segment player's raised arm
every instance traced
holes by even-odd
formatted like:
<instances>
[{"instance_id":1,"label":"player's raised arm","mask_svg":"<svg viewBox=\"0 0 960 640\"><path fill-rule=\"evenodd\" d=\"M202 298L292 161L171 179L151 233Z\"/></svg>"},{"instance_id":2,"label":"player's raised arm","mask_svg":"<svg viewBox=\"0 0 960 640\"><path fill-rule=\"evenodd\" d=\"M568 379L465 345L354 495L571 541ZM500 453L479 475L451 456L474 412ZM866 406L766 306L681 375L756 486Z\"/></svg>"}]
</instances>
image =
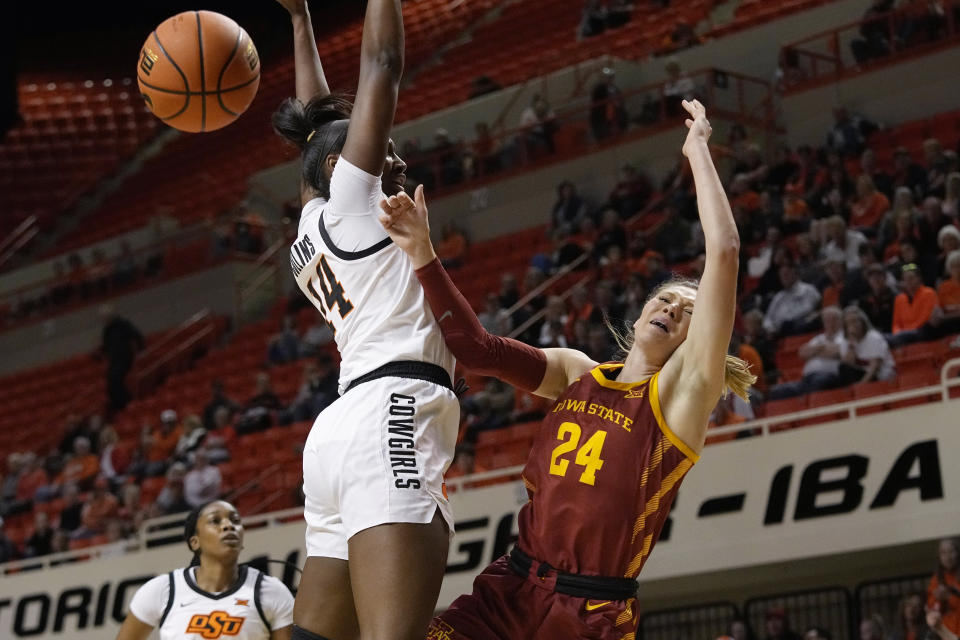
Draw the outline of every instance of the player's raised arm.
<instances>
[{"instance_id":1,"label":"player's raised arm","mask_svg":"<svg viewBox=\"0 0 960 640\"><path fill-rule=\"evenodd\" d=\"M704 233L706 259L686 340L665 365L660 378L660 396L666 421L680 438L695 451L699 451L703 445L709 415L725 388L725 374L728 347L734 323L740 242L730 206L713 163L708 145L711 129L703 105L695 101L682 103L692 118L685 121L689 130L682 150L690 163L695 185L699 214Z\"/></svg>"},{"instance_id":2,"label":"player's raised arm","mask_svg":"<svg viewBox=\"0 0 960 640\"><path fill-rule=\"evenodd\" d=\"M389 135L393 122L404 58L404 35L400 0L369 0L365 16L362 36L360 68L358 87L347 135L341 155L358 168L372 175L380 175L383 170Z\"/></svg>"},{"instance_id":3,"label":"player's raised arm","mask_svg":"<svg viewBox=\"0 0 960 640\"><path fill-rule=\"evenodd\" d=\"M324 97L331 93L324 74L314 34L307 0L277 0L290 14L292 23L294 40L294 49L296 98L305 104L315 97Z\"/></svg>"},{"instance_id":4,"label":"player's raised arm","mask_svg":"<svg viewBox=\"0 0 960 640\"><path fill-rule=\"evenodd\" d=\"M518 388L552 399L558 397L571 381L597 364L580 351L569 349L538 349L512 339L491 334L483 328L469 304L458 290L436 257L430 237L428 213L421 184L412 200L405 192L388 198L381 202L380 221L396 244L409 256L448 346L459 362L472 371L501 379Z\"/></svg>"}]
</instances>

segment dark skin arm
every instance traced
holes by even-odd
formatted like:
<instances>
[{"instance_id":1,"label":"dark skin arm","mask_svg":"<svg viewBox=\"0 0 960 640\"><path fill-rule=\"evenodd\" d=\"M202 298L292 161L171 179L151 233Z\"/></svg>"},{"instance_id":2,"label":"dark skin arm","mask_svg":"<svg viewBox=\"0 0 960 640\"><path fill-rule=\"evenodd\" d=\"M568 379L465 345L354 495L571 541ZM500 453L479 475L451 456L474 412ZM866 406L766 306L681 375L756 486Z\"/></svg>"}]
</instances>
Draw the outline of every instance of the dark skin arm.
<instances>
[{"instance_id":1,"label":"dark skin arm","mask_svg":"<svg viewBox=\"0 0 960 640\"><path fill-rule=\"evenodd\" d=\"M362 37L360 71L357 93L342 154L349 162L371 175L380 175L383 171L389 135L393 122L404 59L404 36L400 0L369 0L366 12Z\"/></svg>"},{"instance_id":2,"label":"dark skin arm","mask_svg":"<svg viewBox=\"0 0 960 640\"><path fill-rule=\"evenodd\" d=\"M306 0L276 0L290 13L294 35L294 49L296 98L305 104L314 97L324 97L330 94L330 90L326 80L320 59L313 30L308 4Z\"/></svg>"}]
</instances>

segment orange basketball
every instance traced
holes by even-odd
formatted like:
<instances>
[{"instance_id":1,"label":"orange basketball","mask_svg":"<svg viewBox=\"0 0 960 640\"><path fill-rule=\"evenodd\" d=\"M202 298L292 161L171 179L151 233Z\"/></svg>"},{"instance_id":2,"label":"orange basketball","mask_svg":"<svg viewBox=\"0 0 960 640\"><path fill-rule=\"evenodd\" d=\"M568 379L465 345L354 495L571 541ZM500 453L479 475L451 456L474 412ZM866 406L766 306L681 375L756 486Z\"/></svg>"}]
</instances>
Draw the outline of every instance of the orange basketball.
<instances>
[{"instance_id":1,"label":"orange basketball","mask_svg":"<svg viewBox=\"0 0 960 640\"><path fill-rule=\"evenodd\" d=\"M212 131L230 124L249 107L258 90L260 75L260 65L257 51L249 35L232 19L219 13L201 10L183 12L164 21L151 33L142 47L137 70L140 91L150 110L164 123L181 130L191 132Z\"/></svg>"}]
</instances>

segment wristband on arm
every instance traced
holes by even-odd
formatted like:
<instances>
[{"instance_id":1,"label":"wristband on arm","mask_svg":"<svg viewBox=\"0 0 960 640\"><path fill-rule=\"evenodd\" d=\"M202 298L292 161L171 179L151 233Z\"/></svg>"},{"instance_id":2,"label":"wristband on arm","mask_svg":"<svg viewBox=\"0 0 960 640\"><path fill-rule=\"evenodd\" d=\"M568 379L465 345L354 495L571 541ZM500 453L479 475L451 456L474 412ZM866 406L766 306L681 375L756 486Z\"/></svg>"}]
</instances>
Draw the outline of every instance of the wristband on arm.
<instances>
[{"instance_id":1,"label":"wristband on arm","mask_svg":"<svg viewBox=\"0 0 960 640\"><path fill-rule=\"evenodd\" d=\"M546 356L542 350L530 346L516 340L491 334L483 328L473 310L454 284L437 258L415 272L425 292L426 298L440 326L445 342L457 360L470 370L478 374L495 377L524 391L533 392L541 385L546 369Z\"/></svg>"}]
</instances>

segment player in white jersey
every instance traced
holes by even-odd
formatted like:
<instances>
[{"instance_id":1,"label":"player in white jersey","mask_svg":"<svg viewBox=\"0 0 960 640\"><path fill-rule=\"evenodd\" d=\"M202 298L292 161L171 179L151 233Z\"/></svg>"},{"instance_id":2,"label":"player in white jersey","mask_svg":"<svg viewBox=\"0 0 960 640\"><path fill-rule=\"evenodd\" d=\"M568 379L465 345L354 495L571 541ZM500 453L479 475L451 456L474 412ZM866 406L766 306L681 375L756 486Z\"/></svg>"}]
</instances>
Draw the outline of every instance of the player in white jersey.
<instances>
[{"instance_id":1,"label":"player in white jersey","mask_svg":"<svg viewBox=\"0 0 960 640\"><path fill-rule=\"evenodd\" d=\"M403 190L406 167L389 139L403 64L404 41L400 0L368 0L362 38L359 82L354 104L329 92L319 60L305 1L279 0L292 13L297 98L284 101L272 118L276 132L300 148L302 212L297 237L291 249L291 266L299 286L334 330L341 357L340 398L321 413L308 436L303 458L307 559L296 599L293 638L297 640L351 640L358 637L382 640L421 640L425 635L443 578L453 520L443 486L443 474L453 457L460 412L451 383L454 364L407 256L393 244L377 220L380 200Z\"/></svg>"},{"instance_id":2,"label":"player in white jersey","mask_svg":"<svg viewBox=\"0 0 960 640\"><path fill-rule=\"evenodd\" d=\"M243 527L236 509L227 501L213 501L193 510L188 516L185 527L185 538L195 558L190 565L153 578L138 589L130 603L130 609L116 640L144 640L156 627L160 640L232 638L236 640L287 640L291 638L293 617L293 596L282 582L251 567L236 563L243 544Z\"/></svg>"}]
</instances>

